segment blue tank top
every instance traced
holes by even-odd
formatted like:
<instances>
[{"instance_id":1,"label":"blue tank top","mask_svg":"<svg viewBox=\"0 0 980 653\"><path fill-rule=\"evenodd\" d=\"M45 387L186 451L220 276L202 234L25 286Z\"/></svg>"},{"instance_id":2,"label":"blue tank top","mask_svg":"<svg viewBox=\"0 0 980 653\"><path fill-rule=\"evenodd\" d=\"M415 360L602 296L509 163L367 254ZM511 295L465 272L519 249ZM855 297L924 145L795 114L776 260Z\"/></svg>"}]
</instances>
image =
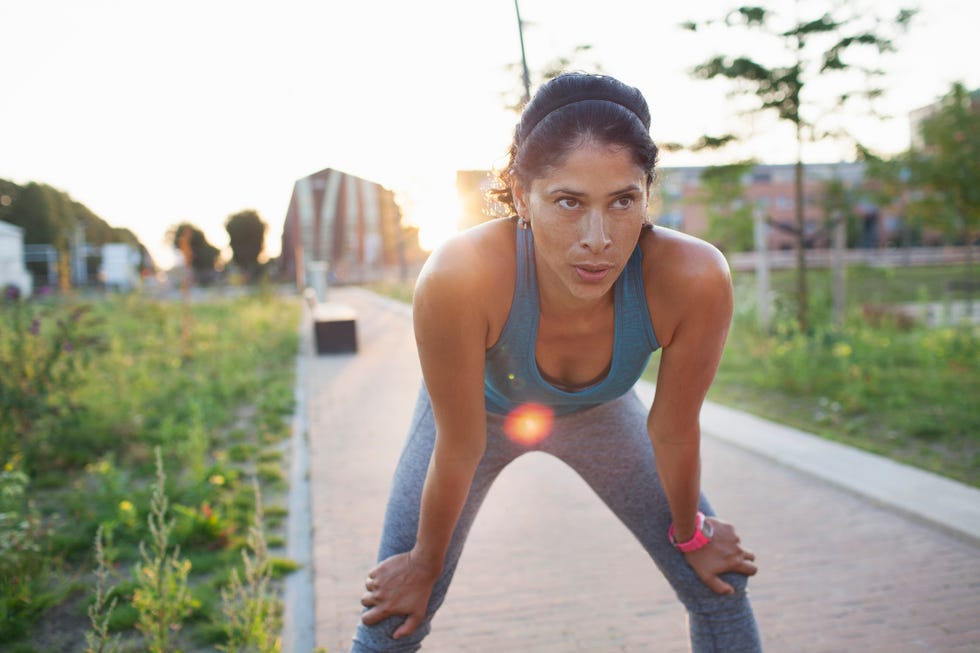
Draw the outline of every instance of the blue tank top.
<instances>
[{"instance_id":1,"label":"blue tank top","mask_svg":"<svg viewBox=\"0 0 980 653\"><path fill-rule=\"evenodd\" d=\"M569 413L613 400L631 389L647 366L652 352L659 348L650 320L642 276L642 254L638 243L614 287L614 343L610 369L604 378L591 386L574 391L567 391L553 385L543 378L537 365L535 353L540 311L533 244L532 230L518 228L516 248L516 283L510 312L497 342L486 352L485 375L485 394L487 411L504 415L519 405L533 402L550 407L557 414Z\"/></svg>"}]
</instances>

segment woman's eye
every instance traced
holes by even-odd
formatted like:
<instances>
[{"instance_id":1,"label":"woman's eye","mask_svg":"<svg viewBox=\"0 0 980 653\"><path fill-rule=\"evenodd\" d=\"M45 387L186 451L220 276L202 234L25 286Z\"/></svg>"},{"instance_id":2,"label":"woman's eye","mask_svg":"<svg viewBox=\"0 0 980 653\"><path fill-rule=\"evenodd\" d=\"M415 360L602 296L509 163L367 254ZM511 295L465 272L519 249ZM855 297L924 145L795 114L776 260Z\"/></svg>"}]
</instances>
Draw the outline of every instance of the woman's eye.
<instances>
[{"instance_id":1,"label":"woman's eye","mask_svg":"<svg viewBox=\"0 0 980 653\"><path fill-rule=\"evenodd\" d=\"M574 198L567 198L561 198L557 200L557 204L562 208L567 209L574 209L580 207L580 202Z\"/></svg>"}]
</instances>

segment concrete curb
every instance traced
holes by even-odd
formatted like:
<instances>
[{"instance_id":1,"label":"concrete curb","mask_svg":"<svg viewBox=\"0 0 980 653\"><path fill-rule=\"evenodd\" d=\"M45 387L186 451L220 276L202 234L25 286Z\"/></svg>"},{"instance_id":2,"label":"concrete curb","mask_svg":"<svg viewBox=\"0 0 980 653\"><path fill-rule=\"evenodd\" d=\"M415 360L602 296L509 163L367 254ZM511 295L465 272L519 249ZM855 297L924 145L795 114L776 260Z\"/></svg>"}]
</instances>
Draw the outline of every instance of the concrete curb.
<instances>
[{"instance_id":1,"label":"concrete curb","mask_svg":"<svg viewBox=\"0 0 980 653\"><path fill-rule=\"evenodd\" d=\"M705 402L700 416L703 434L729 443L785 466L828 482L869 499L874 502L928 523L975 544L980 542L980 490L959 482L869 453L711 402ZM639 380L635 391L649 406L654 394L654 384Z\"/></svg>"},{"instance_id":2,"label":"concrete curb","mask_svg":"<svg viewBox=\"0 0 980 653\"><path fill-rule=\"evenodd\" d=\"M310 330L312 326L308 317L308 309L304 306L299 328L299 344L296 360L296 377L294 387L295 406L291 428L289 481L286 556L302 566L284 579L282 649L286 653L311 653L315 646L315 595L313 578L312 531L313 526L309 480L309 465L307 409L307 359L310 354Z\"/></svg>"}]
</instances>

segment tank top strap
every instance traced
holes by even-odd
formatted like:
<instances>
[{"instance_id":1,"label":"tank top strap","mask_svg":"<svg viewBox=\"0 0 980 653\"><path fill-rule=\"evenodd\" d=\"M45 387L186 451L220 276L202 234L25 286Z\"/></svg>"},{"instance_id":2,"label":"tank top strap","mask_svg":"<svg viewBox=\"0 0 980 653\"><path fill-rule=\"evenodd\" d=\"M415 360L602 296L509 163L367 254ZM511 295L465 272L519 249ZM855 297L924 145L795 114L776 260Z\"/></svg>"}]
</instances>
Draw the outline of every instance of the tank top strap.
<instances>
[{"instance_id":1,"label":"tank top strap","mask_svg":"<svg viewBox=\"0 0 980 653\"><path fill-rule=\"evenodd\" d=\"M516 274L515 299L521 300L518 305L522 308L528 305L526 300L530 300L536 305L537 283L533 244L533 237L530 229L518 226L517 231L516 262Z\"/></svg>"}]
</instances>

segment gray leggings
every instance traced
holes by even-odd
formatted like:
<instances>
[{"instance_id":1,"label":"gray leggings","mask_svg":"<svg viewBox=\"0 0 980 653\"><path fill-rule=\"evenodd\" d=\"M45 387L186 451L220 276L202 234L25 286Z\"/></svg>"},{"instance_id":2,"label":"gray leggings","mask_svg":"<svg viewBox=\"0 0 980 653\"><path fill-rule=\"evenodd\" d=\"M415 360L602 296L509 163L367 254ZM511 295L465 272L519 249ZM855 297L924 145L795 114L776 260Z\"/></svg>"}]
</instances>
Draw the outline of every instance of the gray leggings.
<instances>
[{"instance_id":1,"label":"gray leggings","mask_svg":"<svg viewBox=\"0 0 980 653\"><path fill-rule=\"evenodd\" d=\"M708 588L687 564L683 556L669 544L666 534L671 520L668 505L656 471L653 453L646 429L646 410L633 391L614 401L582 411L556 417L551 435L530 448L513 442L503 434L503 416L488 414L486 451L476 471L468 497L451 540L442 574L435 584L429 603L427 618L412 635L395 640L390 636L404 618L393 616L370 628L359 623L351 653L416 652L430 629L431 620L445 598L468 532L492 483L505 466L527 451L538 450L557 456L577 472L637 538L672 586L688 612L692 647L696 653L736 653L761 651L761 643L746 592L746 576L729 573L723 578L737 590L734 595L718 595ZM397 467L390 494L378 560L410 550L415 545L422 489L435 439L435 427L428 393L423 386L416 405L407 442ZM713 512L702 495L701 508L707 515Z\"/></svg>"}]
</instances>

